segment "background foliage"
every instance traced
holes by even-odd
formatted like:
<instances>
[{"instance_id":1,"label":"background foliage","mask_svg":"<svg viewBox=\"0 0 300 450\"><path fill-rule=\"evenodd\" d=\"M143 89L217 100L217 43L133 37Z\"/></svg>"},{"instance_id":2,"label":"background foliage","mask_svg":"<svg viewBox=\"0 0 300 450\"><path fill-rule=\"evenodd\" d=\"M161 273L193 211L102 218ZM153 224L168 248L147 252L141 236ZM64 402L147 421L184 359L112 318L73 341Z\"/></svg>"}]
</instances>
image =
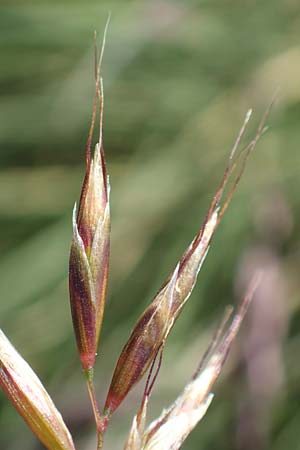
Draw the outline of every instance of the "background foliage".
<instances>
[{"instance_id":1,"label":"background foliage","mask_svg":"<svg viewBox=\"0 0 300 450\"><path fill-rule=\"evenodd\" d=\"M79 194L84 170L84 149L90 118L94 86L92 37L94 29L103 30L108 10L113 11L103 69L105 89L105 145L112 188L112 255L109 296L95 379L103 402L116 359L131 328L200 226L224 167L227 155L247 109L251 106L255 112L251 133L276 89L280 87L279 100L269 121L270 129L251 158L246 174L217 234L191 300L170 337L158 383L154 392L151 414L155 415L179 393L197 365L215 323L226 304L238 301L248 272L252 266L264 265L269 280L259 293L221 379L215 389L216 397L205 419L186 442L184 449L299 449L300 391L299 273L300 255L299 223L300 17L300 6L297 0L236 1L232 0L134 1L2 0L0 7L0 37L1 59L0 82L0 281L1 291L0 314L1 327L43 380L73 433L80 449L94 449L94 429L73 335L68 303L67 270L71 228L71 209ZM2 394L0 400L0 449L37 450L41 448ZM107 436L106 449L121 449L140 396L141 386L135 390L116 415Z\"/></svg>"}]
</instances>

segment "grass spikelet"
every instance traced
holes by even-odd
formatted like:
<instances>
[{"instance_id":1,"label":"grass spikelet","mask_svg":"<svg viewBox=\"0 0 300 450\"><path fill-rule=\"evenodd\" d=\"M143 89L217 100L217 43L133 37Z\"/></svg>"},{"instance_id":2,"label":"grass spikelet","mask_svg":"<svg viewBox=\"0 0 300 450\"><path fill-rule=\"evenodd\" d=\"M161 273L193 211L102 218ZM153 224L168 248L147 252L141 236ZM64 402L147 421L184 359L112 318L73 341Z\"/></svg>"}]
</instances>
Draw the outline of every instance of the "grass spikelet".
<instances>
[{"instance_id":1,"label":"grass spikelet","mask_svg":"<svg viewBox=\"0 0 300 450\"><path fill-rule=\"evenodd\" d=\"M119 357L112 379L106 400L104 413L107 424L111 415L123 401L128 393L141 378L149 368L152 362L163 348L168 335L189 297L196 282L197 277L209 249L210 244L218 225L228 206L244 171L248 157L264 131L264 127L270 108L268 108L261 121L254 137L246 146L243 151L236 155L239 146L252 112L249 110L232 149L222 179L210 206L201 229L180 259L175 269L165 282L152 302L141 315ZM232 184L223 203L222 198L225 188L232 179ZM169 305L167 309L165 304Z\"/></svg>"}]
</instances>

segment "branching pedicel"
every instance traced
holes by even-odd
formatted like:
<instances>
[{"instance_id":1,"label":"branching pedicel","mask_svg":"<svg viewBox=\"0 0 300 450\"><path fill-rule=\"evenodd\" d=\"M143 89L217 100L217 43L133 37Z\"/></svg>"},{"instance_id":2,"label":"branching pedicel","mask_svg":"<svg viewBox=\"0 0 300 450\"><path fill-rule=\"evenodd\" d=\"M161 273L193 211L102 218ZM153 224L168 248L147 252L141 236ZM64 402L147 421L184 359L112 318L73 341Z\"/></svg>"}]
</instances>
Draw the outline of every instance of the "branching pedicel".
<instances>
[{"instance_id":1,"label":"branching pedicel","mask_svg":"<svg viewBox=\"0 0 300 450\"><path fill-rule=\"evenodd\" d=\"M224 174L201 228L152 302L140 317L121 353L116 365L102 413L98 405L93 382L95 362L105 306L109 264L110 239L109 184L106 169L102 134L103 112L103 87L100 72L107 24L99 58L96 45L95 70L96 89L90 130L86 150L86 170L78 210L75 205L73 216L73 232L70 256L69 278L71 311L79 355L85 375L97 429L97 450L103 447L103 436L113 414L131 390L148 370L148 378L139 410L134 418L124 450L178 450L187 436L204 415L213 397L211 390L221 370L259 281L259 273L253 278L243 301L234 315L230 324L226 326L232 311L226 315L197 370L176 401L146 428L146 413L151 391L158 373L166 340L191 293L215 232L241 178L249 155L264 132L266 119L270 110L270 106L261 121L254 137L241 152L237 151L251 115L249 110L230 154ZM76 450L71 435L50 397L33 371L9 342L4 333L0 330L0 385L19 413L48 450ZM99 137L92 156L91 147L98 106L99 112ZM228 182L232 182L224 201L221 200ZM158 369L153 373L156 359L158 358Z\"/></svg>"}]
</instances>

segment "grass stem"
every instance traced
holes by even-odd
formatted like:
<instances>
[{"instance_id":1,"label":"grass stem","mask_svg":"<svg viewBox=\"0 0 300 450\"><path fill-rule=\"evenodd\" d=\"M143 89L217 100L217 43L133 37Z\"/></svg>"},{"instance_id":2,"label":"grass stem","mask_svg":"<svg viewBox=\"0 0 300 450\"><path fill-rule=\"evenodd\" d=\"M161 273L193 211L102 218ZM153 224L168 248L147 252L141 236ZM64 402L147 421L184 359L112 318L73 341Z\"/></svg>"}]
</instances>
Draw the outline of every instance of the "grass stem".
<instances>
[{"instance_id":1,"label":"grass stem","mask_svg":"<svg viewBox=\"0 0 300 450\"><path fill-rule=\"evenodd\" d=\"M95 421L97 429L97 450L101 450L103 446L103 433L102 420L101 416L96 397L96 395L93 376L94 375L93 370L92 368L85 371L86 381L88 391L93 411Z\"/></svg>"}]
</instances>

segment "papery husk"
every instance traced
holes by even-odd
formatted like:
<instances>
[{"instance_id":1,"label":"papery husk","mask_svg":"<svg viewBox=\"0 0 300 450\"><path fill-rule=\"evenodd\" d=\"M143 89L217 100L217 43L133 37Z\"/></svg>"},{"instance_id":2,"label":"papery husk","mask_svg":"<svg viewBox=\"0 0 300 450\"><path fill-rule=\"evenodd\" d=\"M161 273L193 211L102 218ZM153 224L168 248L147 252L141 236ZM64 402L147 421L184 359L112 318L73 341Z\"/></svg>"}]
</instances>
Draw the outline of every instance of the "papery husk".
<instances>
[{"instance_id":1,"label":"papery husk","mask_svg":"<svg viewBox=\"0 0 300 450\"><path fill-rule=\"evenodd\" d=\"M47 449L52 450L76 450L71 435L64 422L61 415L55 406L52 400L39 379L28 364L15 349L0 329L0 386L6 394L15 408L25 421L33 432Z\"/></svg>"}]
</instances>

